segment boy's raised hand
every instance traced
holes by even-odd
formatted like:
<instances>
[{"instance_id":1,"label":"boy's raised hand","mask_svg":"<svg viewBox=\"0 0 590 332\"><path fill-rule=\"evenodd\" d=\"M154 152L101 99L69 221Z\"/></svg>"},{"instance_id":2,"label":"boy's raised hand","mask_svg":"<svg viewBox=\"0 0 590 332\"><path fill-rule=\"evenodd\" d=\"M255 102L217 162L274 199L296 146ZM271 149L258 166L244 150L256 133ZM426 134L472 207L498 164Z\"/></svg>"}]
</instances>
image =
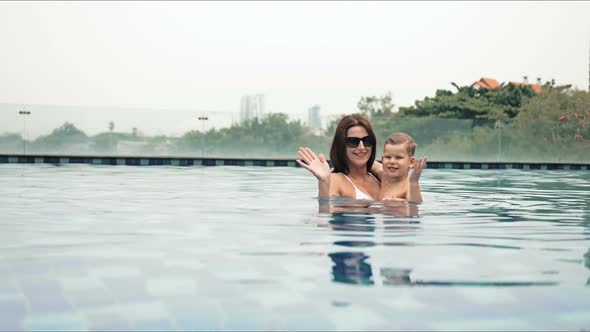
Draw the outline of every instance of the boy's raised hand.
<instances>
[{"instance_id":1,"label":"boy's raised hand","mask_svg":"<svg viewBox=\"0 0 590 332\"><path fill-rule=\"evenodd\" d=\"M310 149L305 147L299 147L298 153L303 160L296 160L299 165L304 168L310 171L319 180L329 180L330 176L332 170L326 160L322 153L317 157L314 152Z\"/></svg>"},{"instance_id":2,"label":"boy's raised hand","mask_svg":"<svg viewBox=\"0 0 590 332\"><path fill-rule=\"evenodd\" d=\"M427 163L427 157L424 157L416 161L416 165L414 166L413 171L409 178L409 181L414 183L418 183L422 172Z\"/></svg>"}]
</instances>

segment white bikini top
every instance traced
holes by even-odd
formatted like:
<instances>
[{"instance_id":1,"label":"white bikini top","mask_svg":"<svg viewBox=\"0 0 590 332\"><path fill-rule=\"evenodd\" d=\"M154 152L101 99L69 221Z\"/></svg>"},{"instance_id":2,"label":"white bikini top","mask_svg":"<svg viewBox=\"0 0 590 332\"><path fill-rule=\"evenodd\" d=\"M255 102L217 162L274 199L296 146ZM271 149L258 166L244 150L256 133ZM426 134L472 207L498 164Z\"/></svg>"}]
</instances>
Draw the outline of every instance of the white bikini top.
<instances>
[{"instance_id":1,"label":"white bikini top","mask_svg":"<svg viewBox=\"0 0 590 332\"><path fill-rule=\"evenodd\" d=\"M356 195L355 199L360 200L375 200L372 197L359 190L349 178L344 174L342 174L353 186L355 190L355 195ZM374 177L375 176L371 173L368 174L370 174Z\"/></svg>"}]
</instances>

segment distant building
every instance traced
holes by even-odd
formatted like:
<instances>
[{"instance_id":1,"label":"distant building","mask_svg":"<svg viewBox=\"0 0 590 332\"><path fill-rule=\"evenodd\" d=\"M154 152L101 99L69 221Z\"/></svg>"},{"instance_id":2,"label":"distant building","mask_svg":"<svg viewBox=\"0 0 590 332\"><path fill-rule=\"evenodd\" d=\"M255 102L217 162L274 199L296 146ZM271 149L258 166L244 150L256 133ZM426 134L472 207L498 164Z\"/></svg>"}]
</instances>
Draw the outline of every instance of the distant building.
<instances>
[{"instance_id":1,"label":"distant building","mask_svg":"<svg viewBox=\"0 0 590 332\"><path fill-rule=\"evenodd\" d=\"M250 120L256 118L262 118L266 111L266 107L265 96L262 94L258 94L254 95L246 95L241 98L240 107L240 123L244 123L245 121Z\"/></svg>"},{"instance_id":2,"label":"distant building","mask_svg":"<svg viewBox=\"0 0 590 332\"><path fill-rule=\"evenodd\" d=\"M471 84L471 87L477 90L481 88L490 89L494 89L499 87L502 85L498 81L492 78L486 78L482 77L477 81ZM528 84L528 76L523 76L523 82L508 82L514 85L519 86L527 85L531 87L536 93L540 93L542 90L541 78L537 78L537 84Z\"/></svg>"},{"instance_id":3,"label":"distant building","mask_svg":"<svg viewBox=\"0 0 590 332\"><path fill-rule=\"evenodd\" d=\"M308 126L313 129L317 130L321 130L322 126L320 114L320 106L318 105L314 105L308 109Z\"/></svg>"},{"instance_id":4,"label":"distant building","mask_svg":"<svg viewBox=\"0 0 590 332\"><path fill-rule=\"evenodd\" d=\"M528 77L526 76L523 77L523 82L508 82L514 85L519 86L527 85L531 87L536 93L538 93L542 92L542 87L541 78L538 78L537 80L537 84L529 84L528 81Z\"/></svg>"},{"instance_id":5,"label":"distant building","mask_svg":"<svg viewBox=\"0 0 590 332\"><path fill-rule=\"evenodd\" d=\"M492 89L500 87L500 82L499 84L497 80L490 78L481 78L470 86L476 90L482 88L488 89Z\"/></svg>"}]
</instances>

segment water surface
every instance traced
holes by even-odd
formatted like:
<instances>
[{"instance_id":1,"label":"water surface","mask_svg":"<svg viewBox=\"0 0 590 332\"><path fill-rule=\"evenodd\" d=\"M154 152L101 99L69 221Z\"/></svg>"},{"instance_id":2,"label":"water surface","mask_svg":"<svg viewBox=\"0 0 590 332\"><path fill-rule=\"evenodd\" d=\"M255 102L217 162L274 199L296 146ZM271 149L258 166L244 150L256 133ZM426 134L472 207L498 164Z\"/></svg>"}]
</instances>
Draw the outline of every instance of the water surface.
<instances>
[{"instance_id":1,"label":"water surface","mask_svg":"<svg viewBox=\"0 0 590 332\"><path fill-rule=\"evenodd\" d=\"M346 207L328 212L319 209L315 178L303 169L282 167L144 167L76 165L8 165L0 165L0 304L0 330L208 329L386 330L515 329L589 330L590 326L590 173L585 171L459 170L425 170L421 186L425 202L414 216L402 208Z\"/></svg>"}]
</instances>

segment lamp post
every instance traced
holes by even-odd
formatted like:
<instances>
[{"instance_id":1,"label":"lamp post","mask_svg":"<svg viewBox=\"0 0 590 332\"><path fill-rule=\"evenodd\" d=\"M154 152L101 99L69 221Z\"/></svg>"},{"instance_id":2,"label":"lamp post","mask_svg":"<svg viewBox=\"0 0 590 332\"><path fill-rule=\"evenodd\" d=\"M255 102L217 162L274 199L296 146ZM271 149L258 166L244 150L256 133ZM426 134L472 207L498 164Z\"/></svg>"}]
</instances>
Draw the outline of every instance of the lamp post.
<instances>
[{"instance_id":1,"label":"lamp post","mask_svg":"<svg viewBox=\"0 0 590 332\"><path fill-rule=\"evenodd\" d=\"M203 134L202 141L202 156L200 157L204 158L205 140L205 129L204 131L205 125L205 121L209 120L207 119L209 118L205 116L201 116L197 118L199 119L198 120L202 121L202 136Z\"/></svg>"},{"instance_id":2,"label":"lamp post","mask_svg":"<svg viewBox=\"0 0 590 332\"><path fill-rule=\"evenodd\" d=\"M498 162L501 160L501 130L503 126L503 124L501 120L497 120L495 124L495 126L498 130L498 158L497 156Z\"/></svg>"},{"instance_id":3,"label":"lamp post","mask_svg":"<svg viewBox=\"0 0 590 332\"><path fill-rule=\"evenodd\" d=\"M26 116L31 114L31 112L29 111L19 111L19 115L23 115L23 154L26 154Z\"/></svg>"}]
</instances>

